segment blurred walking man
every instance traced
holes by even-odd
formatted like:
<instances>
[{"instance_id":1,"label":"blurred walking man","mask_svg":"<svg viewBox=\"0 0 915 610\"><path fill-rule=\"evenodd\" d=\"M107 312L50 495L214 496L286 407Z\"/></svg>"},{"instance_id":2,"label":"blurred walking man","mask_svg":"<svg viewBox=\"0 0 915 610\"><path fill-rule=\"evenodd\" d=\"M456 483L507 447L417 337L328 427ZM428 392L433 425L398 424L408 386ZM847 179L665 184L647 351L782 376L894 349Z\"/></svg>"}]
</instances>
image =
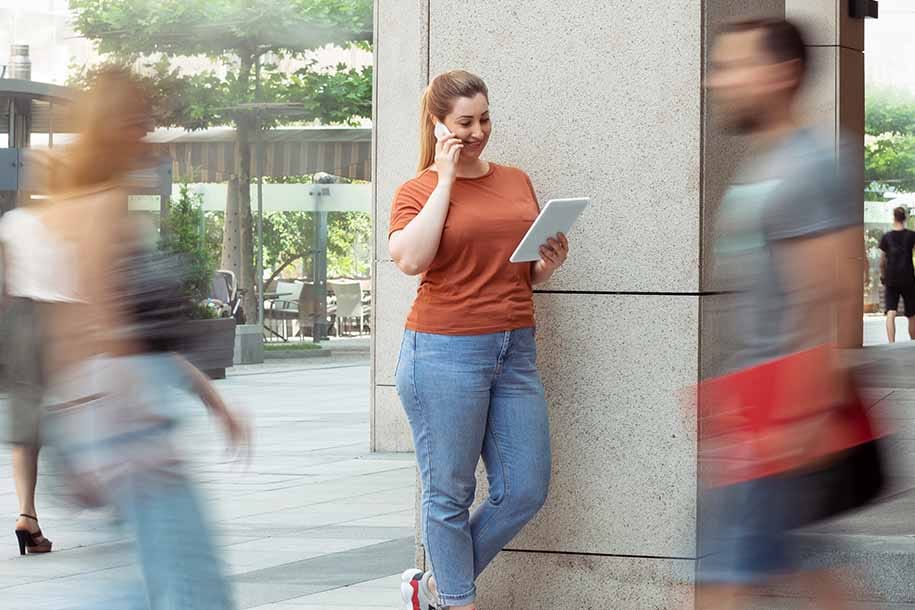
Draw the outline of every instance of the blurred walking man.
<instances>
[{"instance_id":1,"label":"blurred walking man","mask_svg":"<svg viewBox=\"0 0 915 610\"><path fill-rule=\"evenodd\" d=\"M714 259L715 283L728 299L720 316L722 327L735 329L724 372L751 371L821 346L826 354L834 340L836 312L856 297L847 261L859 257L861 220L845 183L850 173L839 168L833 134L825 138L800 123L795 106L807 72L807 53L803 37L796 25L781 19L736 21L726 26L715 44L707 84L721 126L731 133L748 136L749 157L730 186L718 213ZM748 443L740 461L742 475L707 485L700 540L698 608L719 610L740 607L751 588L797 572L792 532L805 522L798 500L808 491L791 473L773 469L772 455L794 457L804 454L809 428L784 426L765 439L767 445ZM803 574L819 605L834 610L845 608L844 596L828 575ZM793 404L791 416L806 422L810 411L838 400L839 388L826 383L826 391ZM826 363L807 376L818 379L833 369ZM820 434L829 435L829 413L826 409Z\"/></svg>"}]
</instances>

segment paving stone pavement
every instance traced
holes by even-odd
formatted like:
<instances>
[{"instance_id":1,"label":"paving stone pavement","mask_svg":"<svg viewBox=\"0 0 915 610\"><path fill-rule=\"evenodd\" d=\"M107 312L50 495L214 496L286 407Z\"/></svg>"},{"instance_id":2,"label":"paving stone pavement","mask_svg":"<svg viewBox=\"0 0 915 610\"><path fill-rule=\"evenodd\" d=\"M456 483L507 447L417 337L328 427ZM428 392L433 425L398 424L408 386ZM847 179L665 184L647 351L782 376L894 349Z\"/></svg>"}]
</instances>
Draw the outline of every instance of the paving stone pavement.
<instances>
[{"instance_id":1,"label":"paving stone pavement","mask_svg":"<svg viewBox=\"0 0 915 610\"><path fill-rule=\"evenodd\" d=\"M226 455L221 435L200 406L192 409L182 432L182 443L203 492L240 608L266 610L398 610L399 573L413 561L413 505L415 474L412 455L372 455L368 445L369 366L365 354L345 354L329 360L277 361L235 368L217 387L230 402L252 413L256 434L253 460L247 468ZM84 607L112 587L137 581L130 538L112 526L110 514L74 509L60 498L61 482L48 464L43 462L39 493L42 526L55 543L54 554L20 558L12 532L0 537L0 610L71 610ZM915 608L907 592L912 591L910 563L915 556L915 531L912 519L915 497L906 493L883 507L818 528L813 534L855 542L855 554L867 549L870 575L882 575L884 591L900 594L904 601L853 601L851 610ZM893 453L905 466L901 476L910 488L915 480L915 389L898 389L901 380L890 374L896 388L869 388L864 392L873 414L894 429ZM10 530L17 511L10 472L9 452L0 446L0 515L7 515ZM775 591L747 601L752 610L798 610L809 607L803 597Z\"/></svg>"},{"instance_id":2,"label":"paving stone pavement","mask_svg":"<svg viewBox=\"0 0 915 610\"><path fill-rule=\"evenodd\" d=\"M232 369L227 379L216 383L219 390L232 403L253 414L255 437L252 462L246 467L226 454L222 436L201 406L192 405L181 438L218 534L219 544L241 608L264 610L393 610L398 609L400 573L413 559L414 468L412 455L370 455L368 433L369 371L367 355L351 354L328 361L290 361ZM56 545L50 555L20 558L12 530L17 509L11 476L9 450L0 448L0 515L8 515L8 536L0 536L0 607L4 610L66 610L90 603L115 586L133 583L137 577L131 540L114 526L108 513L75 509L60 498L61 481L43 460L39 488L39 509L43 528Z\"/></svg>"}]
</instances>

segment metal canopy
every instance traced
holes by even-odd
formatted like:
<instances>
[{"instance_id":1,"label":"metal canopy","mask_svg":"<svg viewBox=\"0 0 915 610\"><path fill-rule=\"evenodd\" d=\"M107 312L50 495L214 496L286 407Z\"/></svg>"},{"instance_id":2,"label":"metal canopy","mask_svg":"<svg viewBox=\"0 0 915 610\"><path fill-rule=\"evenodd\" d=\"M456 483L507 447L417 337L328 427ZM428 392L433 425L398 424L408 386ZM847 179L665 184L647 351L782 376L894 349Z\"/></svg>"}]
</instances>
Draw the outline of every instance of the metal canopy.
<instances>
[{"instance_id":1,"label":"metal canopy","mask_svg":"<svg viewBox=\"0 0 915 610\"><path fill-rule=\"evenodd\" d=\"M20 79L0 79L0 134L9 134L11 108L16 107L21 114L24 108L29 118L28 132L33 133L74 133L76 129L73 110L73 104L78 101L82 94L77 90L52 84Z\"/></svg>"},{"instance_id":2,"label":"metal canopy","mask_svg":"<svg viewBox=\"0 0 915 610\"><path fill-rule=\"evenodd\" d=\"M289 127L264 130L259 143L263 153L262 173L266 177L278 177L310 175L320 171L352 179L371 180L371 143L372 133L370 128ZM225 182L230 176L239 174L235 129L231 127L221 127L198 131L187 131L180 129L158 129L147 137L148 141L164 148L163 152L173 160L174 179L179 182ZM252 155L252 176L257 174L257 155Z\"/></svg>"},{"instance_id":3,"label":"metal canopy","mask_svg":"<svg viewBox=\"0 0 915 610\"><path fill-rule=\"evenodd\" d=\"M1 78L0 83L0 96L27 98L45 101L71 103L77 101L81 94L77 89L28 80Z\"/></svg>"}]
</instances>

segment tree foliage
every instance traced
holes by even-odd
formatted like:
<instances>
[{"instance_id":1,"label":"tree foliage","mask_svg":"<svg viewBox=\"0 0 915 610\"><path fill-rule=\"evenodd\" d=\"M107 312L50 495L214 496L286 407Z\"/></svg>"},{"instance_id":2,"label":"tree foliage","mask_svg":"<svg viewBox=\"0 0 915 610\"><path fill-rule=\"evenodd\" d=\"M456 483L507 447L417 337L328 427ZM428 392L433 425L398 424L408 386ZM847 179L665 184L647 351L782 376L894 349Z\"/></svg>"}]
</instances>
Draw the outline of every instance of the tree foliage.
<instances>
[{"instance_id":1,"label":"tree foliage","mask_svg":"<svg viewBox=\"0 0 915 610\"><path fill-rule=\"evenodd\" d=\"M303 212L278 212L265 214L263 223L264 253L264 267L274 270L273 275L277 278L287 269L298 263L310 260L310 254L313 247L314 215Z\"/></svg>"},{"instance_id":2,"label":"tree foliage","mask_svg":"<svg viewBox=\"0 0 915 610\"><path fill-rule=\"evenodd\" d=\"M284 55L293 55L330 44L345 44L351 41L370 41L372 36L372 0L71 0L70 6L74 13L73 25L77 32L98 43L99 51L129 61L156 54L170 57L204 55L220 62L228 56L238 56L248 53L271 51Z\"/></svg>"},{"instance_id":3,"label":"tree foliage","mask_svg":"<svg viewBox=\"0 0 915 610\"><path fill-rule=\"evenodd\" d=\"M217 260L213 255L212 246L203 230L205 217L202 208L202 196L191 193L187 185L182 185L178 198L170 198L166 232L162 234L159 245L160 250L169 254L179 255L183 260L185 268L184 290L185 295L192 304L198 305L208 297ZM194 311L200 317L206 314L197 306Z\"/></svg>"},{"instance_id":4,"label":"tree foliage","mask_svg":"<svg viewBox=\"0 0 915 610\"><path fill-rule=\"evenodd\" d=\"M915 94L902 90L884 87L870 88L866 98L866 132L870 140L865 149L865 178L870 183L877 183L877 191L893 189L906 192L915 192Z\"/></svg>"},{"instance_id":5,"label":"tree foliage","mask_svg":"<svg viewBox=\"0 0 915 610\"><path fill-rule=\"evenodd\" d=\"M311 270L316 213L285 211L264 215L264 266L274 270L271 280L278 277L295 264L303 265L306 271ZM370 270L371 217L367 212L329 212L328 217L327 254L327 272L329 277L367 276ZM315 176L270 177L266 182L288 184L309 184L314 182ZM352 183L348 178L335 178L335 182Z\"/></svg>"},{"instance_id":6,"label":"tree foliage","mask_svg":"<svg viewBox=\"0 0 915 610\"><path fill-rule=\"evenodd\" d=\"M865 122L865 131L868 135L877 136L888 134L915 134L915 94L906 90L884 87L869 87L866 97Z\"/></svg>"},{"instance_id":7,"label":"tree foliage","mask_svg":"<svg viewBox=\"0 0 915 610\"><path fill-rule=\"evenodd\" d=\"M865 148L865 177L868 182L875 182L883 186L886 191L890 188L904 192L915 192L915 134L909 135L884 137L877 139Z\"/></svg>"},{"instance_id":8,"label":"tree foliage","mask_svg":"<svg viewBox=\"0 0 915 610\"><path fill-rule=\"evenodd\" d=\"M371 216L364 212L338 212L329 214L328 227L328 273L330 277L341 276L356 276L365 277L370 273L369 260L370 256Z\"/></svg>"},{"instance_id":9,"label":"tree foliage","mask_svg":"<svg viewBox=\"0 0 915 610\"><path fill-rule=\"evenodd\" d=\"M71 0L74 30L91 40L113 61L140 67L139 72L153 93L156 122L162 126L178 126L193 130L219 125L236 125L240 173L230 178L231 192L227 206L222 263L236 272L241 288L255 286L250 192L252 144L259 130L283 122L319 120L324 123L351 123L371 115L372 70L338 67L322 71L308 53L327 45L367 47L372 37L373 0ZM181 71L174 59L184 57L208 58L213 68L191 73ZM73 73L72 84L85 86L93 81L93 67L85 67ZM287 105L279 116L254 105L266 103ZM298 67L290 73L279 66L281 61L294 58ZM254 290L247 293L245 308L252 312Z\"/></svg>"},{"instance_id":10,"label":"tree foliage","mask_svg":"<svg viewBox=\"0 0 915 610\"><path fill-rule=\"evenodd\" d=\"M174 67L166 57L145 62L138 79L152 96L155 123L159 126L200 130L215 126L229 125L245 118L241 106L254 102L255 86L253 81L243 84L236 69L228 69L223 77L214 71L186 74ZM318 121L331 124L356 124L359 119L371 117L372 107L372 67L352 68L339 64L334 71L320 70L314 61L307 61L305 66L291 73L281 72L274 63L262 66L260 100L299 105L289 116L296 121L307 122ZM67 84L80 89L88 89L103 66L79 66L73 68ZM270 128L281 122L280 118L265 115L260 121L262 128Z\"/></svg>"},{"instance_id":11,"label":"tree foliage","mask_svg":"<svg viewBox=\"0 0 915 610\"><path fill-rule=\"evenodd\" d=\"M315 214L306 212L276 212L264 216L264 266L274 270L274 276L278 277L286 270L295 265L305 264L306 270L310 268L314 243ZM329 277L354 276L365 276L369 273L368 249L371 232L371 219L369 214L362 212L333 212L328 214L327 272Z\"/></svg>"}]
</instances>

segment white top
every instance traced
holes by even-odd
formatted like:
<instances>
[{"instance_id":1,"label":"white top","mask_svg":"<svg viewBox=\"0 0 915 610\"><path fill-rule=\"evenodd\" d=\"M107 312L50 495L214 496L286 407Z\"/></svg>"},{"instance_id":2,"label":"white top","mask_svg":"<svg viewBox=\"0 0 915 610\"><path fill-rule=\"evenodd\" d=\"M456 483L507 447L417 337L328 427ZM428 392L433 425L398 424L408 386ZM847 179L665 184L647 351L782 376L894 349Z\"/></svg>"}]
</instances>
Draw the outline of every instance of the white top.
<instances>
[{"instance_id":1,"label":"white top","mask_svg":"<svg viewBox=\"0 0 915 610\"><path fill-rule=\"evenodd\" d=\"M13 297L20 297L45 302L80 302L78 290L66 248L58 239L51 235L40 219L26 209L16 208L0 216L0 243L3 247L2 279L6 294Z\"/></svg>"}]
</instances>

